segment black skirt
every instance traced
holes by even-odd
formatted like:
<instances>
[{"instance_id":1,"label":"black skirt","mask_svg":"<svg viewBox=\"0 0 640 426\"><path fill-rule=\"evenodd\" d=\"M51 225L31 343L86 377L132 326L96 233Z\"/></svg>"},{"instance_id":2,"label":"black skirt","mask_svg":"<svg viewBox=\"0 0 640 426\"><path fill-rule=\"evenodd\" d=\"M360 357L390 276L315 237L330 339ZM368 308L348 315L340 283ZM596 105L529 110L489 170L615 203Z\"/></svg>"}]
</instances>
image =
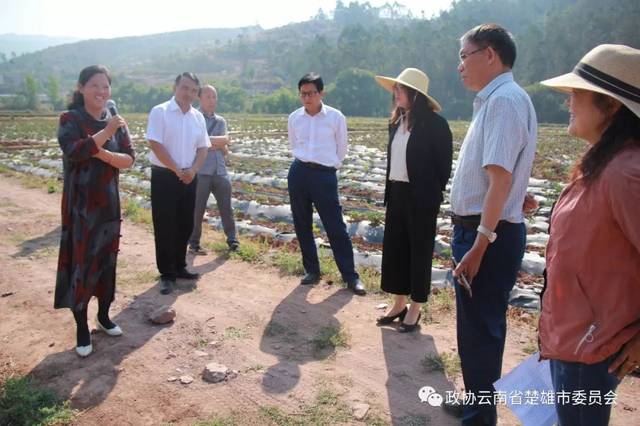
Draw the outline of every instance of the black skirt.
<instances>
[{"instance_id":1,"label":"black skirt","mask_svg":"<svg viewBox=\"0 0 640 426\"><path fill-rule=\"evenodd\" d=\"M411 193L410 183L390 181L387 188L388 194L383 245L381 288L386 292L398 295L408 295L414 302L425 303L430 292L432 260L439 206L427 206L415 200Z\"/></svg>"}]
</instances>

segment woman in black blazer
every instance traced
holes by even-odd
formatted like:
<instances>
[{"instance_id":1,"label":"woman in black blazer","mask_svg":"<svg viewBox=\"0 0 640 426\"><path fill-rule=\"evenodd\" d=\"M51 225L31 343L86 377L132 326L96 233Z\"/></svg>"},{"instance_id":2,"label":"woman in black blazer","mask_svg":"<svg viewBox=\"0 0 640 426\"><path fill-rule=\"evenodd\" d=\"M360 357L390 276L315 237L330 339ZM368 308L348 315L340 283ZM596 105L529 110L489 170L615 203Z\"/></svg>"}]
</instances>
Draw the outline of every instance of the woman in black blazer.
<instances>
[{"instance_id":1,"label":"woman in black blazer","mask_svg":"<svg viewBox=\"0 0 640 426\"><path fill-rule=\"evenodd\" d=\"M387 174L384 200L386 208L385 227L383 247L381 287L383 291L396 295L395 302L384 315L377 320L378 325L390 324L398 318L401 322L398 332L411 332L419 326L421 304L426 303L430 291L432 259L436 230L437 217L445 188L451 172L452 152L452 135L447 121L435 112L442 110L437 101L428 95L429 80L426 74L416 68L407 68L396 78L376 76L376 81L387 90L392 92L395 108L392 113L389 126L389 140L387 156ZM407 295L412 301L407 308Z\"/></svg>"}]
</instances>

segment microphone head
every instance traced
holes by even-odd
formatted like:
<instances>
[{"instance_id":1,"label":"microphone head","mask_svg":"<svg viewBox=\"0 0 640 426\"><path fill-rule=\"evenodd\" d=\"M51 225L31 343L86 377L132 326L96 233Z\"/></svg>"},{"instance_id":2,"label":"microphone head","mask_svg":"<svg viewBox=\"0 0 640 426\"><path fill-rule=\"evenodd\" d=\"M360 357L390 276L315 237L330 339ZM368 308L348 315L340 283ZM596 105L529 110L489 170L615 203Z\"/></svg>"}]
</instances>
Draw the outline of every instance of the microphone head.
<instances>
[{"instance_id":1,"label":"microphone head","mask_svg":"<svg viewBox=\"0 0 640 426\"><path fill-rule=\"evenodd\" d=\"M114 116L118 114L115 101L111 99L108 99L105 105L107 109L108 109L112 116Z\"/></svg>"}]
</instances>

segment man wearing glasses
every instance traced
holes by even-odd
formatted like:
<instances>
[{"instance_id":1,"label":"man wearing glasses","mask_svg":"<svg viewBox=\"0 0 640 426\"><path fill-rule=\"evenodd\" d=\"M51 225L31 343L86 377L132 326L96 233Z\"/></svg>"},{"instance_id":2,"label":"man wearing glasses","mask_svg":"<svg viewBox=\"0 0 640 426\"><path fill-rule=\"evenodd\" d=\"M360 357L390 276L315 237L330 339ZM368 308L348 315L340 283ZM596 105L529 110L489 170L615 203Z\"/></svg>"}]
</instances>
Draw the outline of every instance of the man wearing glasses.
<instances>
[{"instance_id":1,"label":"man wearing glasses","mask_svg":"<svg viewBox=\"0 0 640 426\"><path fill-rule=\"evenodd\" d=\"M466 276L473 291L473 297L456 284L458 347L466 392L470 397L457 413L462 415L462 425L494 425L498 422L495 405L477 403L483 394L493 403L493 382L500 378L506 333L506 316L509 294L516 280L525 248L526 235L523 214L526 192L536 148L537 119L528 94L515 82L511 71L516 57L516 46L511 34L496 24L484 24L469 30L461 39L459 71L464 87L476 93L471 122L460 151L451 190L452 221L454 225L452 245L453 255L458 263L453 275L459 278ZM451 412L452 405L444 405Z\"/></svg>"},{"instance_id":2,"label":"man wearing glasses","mask_svg":"<svg viewBox=\"0 0 640 426\"><path fill-rule=\"evenodd\" d=\"M336 173L347 153L347 132L346 119L340 111L323 103L323 80L318 74L310 73L302 77L298 83L302 107L291 113L288 119L288 135L290 146L294 160L291 165L288 176L288 188L295 231L301 248L303 264L306 274L301 281L301 285L311 285L320 281L320 267L313 232L313 206L315 206L327 234L337 266L349 289L358 295L364 295L366 292L355 269L352 244L342 217L342 208L339 201L337 179Z\"/></svg>"}]
</instances>

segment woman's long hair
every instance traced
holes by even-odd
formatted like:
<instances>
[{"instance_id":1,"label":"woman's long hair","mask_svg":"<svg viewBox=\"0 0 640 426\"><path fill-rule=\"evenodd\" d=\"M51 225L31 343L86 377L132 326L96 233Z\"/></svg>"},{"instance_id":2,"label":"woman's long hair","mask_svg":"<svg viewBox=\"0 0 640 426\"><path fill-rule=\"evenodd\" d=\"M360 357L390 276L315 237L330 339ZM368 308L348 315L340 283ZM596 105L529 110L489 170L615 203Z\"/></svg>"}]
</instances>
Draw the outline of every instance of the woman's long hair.
<instances>
[{"instance_id":1,"label":"woman's long hair","mask_svg":"<svg viewBox=\"0 0 640 426\"><path fill-rule=\"evenodd\" d=\"M111 80L109 72L107 68L101 65L92 65L84 68L79 75L78 84L83 87L94 75L99 74L105 74L105 75L111 85ZM71 101L66 108L69 110L76 109L80 107L84 106L84 99L82 94L77 89L73 92Z\"/></svg>"},{"instance_id":2,"label":"woman's long hair","mask_svg":"<svg viewBox=\"0 0 640 426\"><path fill-rule=\"evenodd\" d=\"M618 153L631 145L640 147L640 118L623 104L613 116L610 123L598 142L590 147L573 170L571 180L575 180L581 178L588 184L594 182L607 165L615 156ZM607 114L612 105L610 96L598 93L595 93L593 99L594 105L604 113Z\"/></svg>"},{"instance_id":3,"label":"woman's long hair","mask_svg":"<svg viewBox=\"0 0 640 426\"><path fill-rule=\"evenodd\" d=\"M398 83L406 93L411 105L409 109L405 111L405 109L400 107L395 107L392 112L390 120L390 124L395 127L399 127L400 121L403 117L408 118L408 130L410 131L416 122L424 121L427 115L434 109L433 105L425 95L412 88ZM395 94L393 98L394 106L395 104Z\"/></svg>"}]
</instances>

